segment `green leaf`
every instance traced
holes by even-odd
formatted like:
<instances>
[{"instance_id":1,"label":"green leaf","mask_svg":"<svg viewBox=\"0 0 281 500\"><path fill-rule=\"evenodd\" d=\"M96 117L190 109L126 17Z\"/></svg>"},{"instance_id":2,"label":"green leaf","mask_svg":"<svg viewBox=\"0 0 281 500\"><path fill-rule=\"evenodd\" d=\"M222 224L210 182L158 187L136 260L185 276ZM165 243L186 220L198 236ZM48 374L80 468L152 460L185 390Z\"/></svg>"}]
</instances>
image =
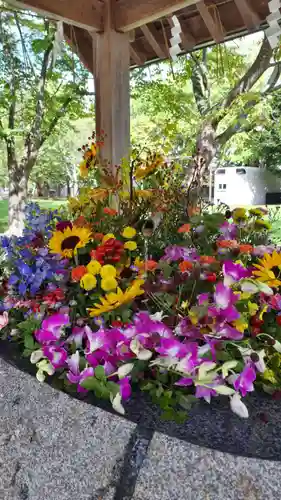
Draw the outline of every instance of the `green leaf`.
<instances>
[{"instance_id":1,"label":"green leaf","mask_svg":"<svg viewBox=\"0 0 281 500\"><path fill-rule=\"evenodd\" d=\"M86 389L88 390L99 391L100 391L101 387L101 382L93 376L91 377L87 377L80 385Z\"/></svg>"},{"instance_id":2,"label":"green leaf","mask_svg":"<svg viewBox=\"0 0 281 500\"><path fill-rule=\"evenodd\" d=\"M31 350L31 351L35 348L35 344L34 340L32 336L28 334L29 335L25 335L24 340L24 344L25 348Z\"/></svg>"},{"instance_id":3,"label":"green leaf","mask_svg":"<svg viewBox=\"0 0 281 500\"><path fill-rule=\"evenodd\" d=\"M106 386L110 394L112 394L114 398L118 392L119 394L120 389L119 385L111 381L109 381Z\"/></svg>"},{"instance_id":4,"label":"green leaf","mask_svg":"<svg viewBox=\"0 0 281 500\"><path fill-rule=\"evenodd\" d=\"M183 407L184 409L189 410L195 402L198 402L198 400L195 396L191 395L181 395L179 399L179 405Z\"/></svg>"},{"instance_id":5,"label":"green leaf","mask_svg":"<svg viewBox=\"0 0 281 500\"><path fill-rule=\"evenodd\" d=\"M104 381L108 380L107 379L104 368L104 367L100 365L96 367L94 371L95 373L95 377L99 380Z\"/></svg>"}]
</instances>

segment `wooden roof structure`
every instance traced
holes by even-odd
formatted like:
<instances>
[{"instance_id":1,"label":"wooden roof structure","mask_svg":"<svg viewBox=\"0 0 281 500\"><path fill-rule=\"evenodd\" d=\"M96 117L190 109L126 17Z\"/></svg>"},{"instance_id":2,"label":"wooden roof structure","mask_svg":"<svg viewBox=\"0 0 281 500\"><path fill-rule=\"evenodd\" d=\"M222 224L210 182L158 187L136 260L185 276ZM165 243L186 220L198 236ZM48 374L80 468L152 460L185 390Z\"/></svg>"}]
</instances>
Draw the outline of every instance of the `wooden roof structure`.
<instances>
[{"instance_id":1,"label":"wooden roof structure","mask_svg":"<svg viewBox=\"0 0 281 500\"><path fill-rule=\"evenodd\" d=\"M117 32L129 32L130 48L130 67L139 66L158 59L165 59L169 57L169 41L171 37L172 15L176 14L182 29L180 49L182 54L213 43L220 43L228 39L245 34L266 27L266 18L269 14L268 0L120 0L110 0L111 8L113 15L113 26ZM66 38L73 46L88 69L94 73L91 47L94 34L102 32L106 21L106 15L105 11L107 0L10 0L14 5L29 8L57 19L61 19L65 22L64 29Z\"/></svg>"},{"instance_id":2,"label":"wooden roof structure","mask_svg":"<svg viewBox=\"0 0 281 500\"><path fill-rule=\"evenodd\" d=\"M6 0L17 7L30 9L53 19L63 21L65 37L72 46L88 69L93 73L95 80L96 106L96 131L104 129L107 133L103 155L113 164L119 164L121 158L128 155L130 140L129 119L130 115L129 102L129 68L143 65L153 61L168 58L171 34L172 16L176 15L180 23L181 31L180 52L184 53L261 29L267 26L266 19L269 14L269 0Z\"/></svg>"}]
</instances>

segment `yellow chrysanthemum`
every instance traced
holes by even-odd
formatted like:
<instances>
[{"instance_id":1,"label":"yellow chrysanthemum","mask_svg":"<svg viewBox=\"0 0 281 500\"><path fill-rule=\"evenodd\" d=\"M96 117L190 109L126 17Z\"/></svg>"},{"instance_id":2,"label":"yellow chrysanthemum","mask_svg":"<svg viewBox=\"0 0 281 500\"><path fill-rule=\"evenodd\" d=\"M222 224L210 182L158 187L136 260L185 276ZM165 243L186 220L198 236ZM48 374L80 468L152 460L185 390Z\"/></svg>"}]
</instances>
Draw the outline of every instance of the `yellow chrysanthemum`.
<instances>
[{"instance_id":1,"label":"yellow chrysanthemum","mask_svg":"<svg viewBox=\"0 0 281 500\"><path fill-rule=\"evenodd\" d=\"M137 246L136 242L132 241L129 241L124 244L124 248L130 251L132 251L136 250Z\"/></svg>"},{"instance_id":2,"label":"yellow chrysanthemum","mask_svg":"<svg viewBox=\"0 0 281 500\"><path fill-rule=\"evenodd\" d=\"M257 219L255 222L255 228L258 229L265 229L269 230L271 229L271 225L268 221L260 219Z\"/></svg>"},{"instance_id":3,"label":"yellow chrysanthemum","mask_svg":"<svg viewBox=\"0 0 281 500\"><path fill-rule=\"evenodd\" d=\"M127 226L129 227L125 227L123 231L122 236L127 239L131 239L135 237L136 235L136 231L133 227Z\"/></svg>"},{"instance_id":4,"label":"yellow chrysanthemum","mask_svg":"<svg viewBox=\"0 0 281 500\"><path fill-rule=\"evenodd\" d=\"M99 274L99 273L101 269L101 264L96 260L91 260L89 264L87 266L87 270L89 274L95 275Z\"/></svg>"},{"instance_id":5,"label":"yellow chrysanthemum","mask_svg":"<svg viewBox=\"0 0 281 500\"><path fill-rule=\"evenodd\" d=\"M103 279L111 278L115 278L117 274L116 268L113 266L108 264L101 267L100 274Z\"/></svg>"},{"instance_id":6,"label":"yellow chrysanthemum","mask_svg":"<svg viewBox=\"0 0 281 500\"><path fill-rule=\"evenodd\" d=\"M104 313L109 312L131 301L136 297L142 295L145 291L140 287L144 284L144 280L135 280L130 287L128 287L124 293L119 287L116 292L112 292L103 297L100 298L101 303L99 305L98 303L94 304L94 307L89 309L90 316L93 317L99 316Z\"/></svg>"},{"instance_id":7,"label":"yellow chrysanthemum","mask_svg":"<svg viewBox=\"0 0 281 500\"><path fill-rule=\"evenodd\" d=\"M89 273L87 273L81 278L80 282L80 286L86 290L87 291L89 291L95 288L97 284L97 280L95 276Z\"/></svg>"},{"instance_id":8,"label":"yellow chrysanthemum","mask_svg":"<svg viewBox=\"0 0 281 500\"><path fill-rule=\"evenodd\" d=\"M78 248L84 248L90 240L91 235L91 231L87 228L82 228L75 226L71 227L73 228L68 227L63 231L55 231L52 237L49 242L50 253L59 254L66 258L70 258L76 253Z\"/></svg>"},{"instance_id":9,"label":"yellow chrysanthemum","mask_svg":"<svg viewBox=\"0 0 281 500\"><path fill-rule=\"evenodd\" d=\"M254 275L257 276L258 280L264 283L266 283L271 287L277 287L281 285L281 255L274 250L272 255L266 254L264 255L263 259L259 259L259 264L253 264L258 270L253 272Z\"/></svg>"},{"instance_id":10,"label":"yellow chrysanthemum","mask_svg":"<svg viewBox=\"0 0 281 500\"><path fill-rule=\"evenodd\" d=\"M244 220L248 219L247 218L246 210L243 208L238 208L233 211L232 216L234 221L237 222Z\"/></svg>"},{"instance_id":11,"label":"yellow chrysanthemum","mask_svg":"<svg viewBox=\"0 0 281 500\"><path fill-rule=\"evenodd\" d=\"M115 239L115 235L113 233L109 233L107 234L103 237L102 242L103 244L110 239Z\"/></svg>"},{"instance_id":12,"label":"yellow chrysanthemum","mask_svg":"<svg viewBox=\"0 0 281 500\"><path fill-rule=\"evenodd\" d=\"M113 277L109 277L101 280L101 287L104 291L108 292L116 289L118 285L117 280Z\"/></svg>"},{"instance_id":13,"label":"yellow chrysanthemum","mask_svg":"<svg viewBox=\"0 0 281 500\"><path fill-rule=\"evenodd\" d=\"M256 207L258 208L253 208L249 210L249 214L253 215L254 216L261 217L267 212L264 209L260 208Z\"/></svg>"}]
</instances>

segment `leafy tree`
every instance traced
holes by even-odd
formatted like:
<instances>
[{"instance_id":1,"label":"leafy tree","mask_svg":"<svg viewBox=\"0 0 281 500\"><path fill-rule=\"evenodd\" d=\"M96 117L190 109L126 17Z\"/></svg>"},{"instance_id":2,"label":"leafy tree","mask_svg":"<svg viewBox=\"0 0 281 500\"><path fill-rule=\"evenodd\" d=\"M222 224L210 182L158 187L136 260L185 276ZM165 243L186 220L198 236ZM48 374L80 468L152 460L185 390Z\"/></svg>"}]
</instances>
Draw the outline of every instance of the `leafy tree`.
<instances>
[{"instance_id":1,"label":"leafy tree","mask_svg":"<svg viewBox=\"0 0 281 500\"><path fill-rule=\"evenodd\" d=\"M33 168L45 143L52 135L62 119L74 119L83 113L84 105L84 97L87 87L87 72L66 46L59 41L57 24L32 14L19 12L2 7L0 18L0 135L5 144L7 155L9 193L9 224L11 232L19 232L22 227L24 216L24 207L27 195L27 185Z\"/></svg>"},{"instance_id":2,"label":"leafy tree","mask_svg":"<svg viewBox=\"0 0 281 500\"><path fill-rule=\"evenodd\" d=\"M172 72L166 67L158 65L149 76L146 69L136 74L133 95L138 104L135 109L142 103L154 124L162 115L164 127L169 123L175 122L174 133L177 138L174 142L176 146L170 153L185 152L190 155L194 155L199 151L204 167L197 171L197 163L192 161L188 176L188 182L196 191L215 156L225 153L230 140L234 137L251 131L264 121L264 109L269 108L268 99L270 94L280 88L278 84L280 73L279 54L274 54L266 38L264 38L253 61L239 53L236 48L228 45L205 49L179 59ZM165 130L160 121L160 132Z\"/></svg>"}]
</instances>

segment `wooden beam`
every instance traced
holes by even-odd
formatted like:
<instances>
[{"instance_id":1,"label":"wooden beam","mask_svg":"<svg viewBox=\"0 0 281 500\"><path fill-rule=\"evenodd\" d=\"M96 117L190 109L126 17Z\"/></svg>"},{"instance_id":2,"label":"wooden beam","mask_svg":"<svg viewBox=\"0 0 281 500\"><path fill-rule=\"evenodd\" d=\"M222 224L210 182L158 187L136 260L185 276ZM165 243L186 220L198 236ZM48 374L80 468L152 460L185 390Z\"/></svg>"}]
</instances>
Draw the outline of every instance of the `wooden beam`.
<instances>
[{"instance_id":1,"label":"wooden beam","mask_svg":"<svg viewBox=\"0 0 281 500\"><path fill-rule=\"evenodd\" d=\"M44 16L60 20L73 25L90 30L95 30L102 31L103 29L102 3L98 0L38 0L8 0L8 3L18 8L22 8L32 10Z\"/></svg>"},{"instance_id":2,"label":"wooden beam","mask_svg":"<svg viewBox=\"0 0 281 500\"><path fill-rule=\"evenodd\" d=\"M134 46L131 43L130 48L130 55L135 65L140 66L141 66L145 63L146 59L145 55L136 50Z\"/></svg>"},{"instance_id":3,"label":"wooden beam","mask_svg":"<svg viewBox=\"0 0 281 500\"><path fill-rule=\"evenodd\" d=\"M126 32L154 21L162 17L168 16L179 10L194 4L199 0L138 0L140 1L132 0L119 0L116 5L115 20L115 24L116 30Z\"/></svg>"},{"instance_id":4,"label":"wooden beam","mask_svg":"<svg viewBox=\"0 0 281 500\"><path fill-rule=\"evenodd\" d=\"M154 27L153 25L149 26L149 27L145 25L141 27L141 29L145 37L153 49L156 54L160 59L164 59L168 57L169 55L166 49L165 50L165 46L159 39L159 35L157 31Z\"/></svg>"},{"instance_id":5,"label":"wooden beam","mask_svg":"<svg viewBox=\"0 0 281 500\"><path fill-rule=\"evenodd\" d=\"M222 27L222 24L215 19L212 15L210 11L210 8L207 7L203 0L197 3L197 8L202 18L212 37L216 43L221 43L224 39L224 35Z\"/></svg>"},{"instance_id":6,"label":"wooden beam","mask_svg":"<svg viewBox=\"0 0 281 500\"><path fill-rule=\"evenodd\" d=\"M261 20L258 14L253 10L248 1L249 0L234 0L234 1L239 12L244 22L246 27L250 30L257 28L261 23Z\"/></svg>"},{"instance_id":7,"label":"wooden beam","mask_svg":"<svg viewBox=\"0 0 281 500\"><path fill-rule=\"evenodd\" d=\"M93 56L93 46L95 33L92 34L81 28L64 23L63 26L64 33L64 37L67 42L71 48L77 55L86 68L93 74L94 69Z\"/></svg>"},{"instance_id":8,"label":"wooden beam","mask_svg":"<svg viewBox=\"0 0 281 500\"><path fill-rule=\"evenodd\" d=\"M115 173L115 165L120 165L121 161L129 156L130 140L130 88L129 84L130 68L130 51L129 34L119 33L112 28L113 14L111 0L105 0L104 23L104 32L95 34L96 43L94 44L95 52L93 59L95 62L94 74L95 82L96 106L96 130L98 134L104 129L105 137L104 145L101 151L103 159L110 163L112 169L112 173Z\"/></svg>"},{"instance_id":9,"label":"wooden beam","mask_svg":"<svg viewBox=\"0 0 281 500\"><path fill-rule=\"evenodd\" d=\"M185 22L181 20L180 19L180 23L182 31L180 37L181 35L181 43L185 51L189 51L193 49L193 48L196 44L196 41L192 34L190 33L189 28ZM171 27L175 26L172 20L169 16L168 20Z\"/></svg>"}]
</instances>

